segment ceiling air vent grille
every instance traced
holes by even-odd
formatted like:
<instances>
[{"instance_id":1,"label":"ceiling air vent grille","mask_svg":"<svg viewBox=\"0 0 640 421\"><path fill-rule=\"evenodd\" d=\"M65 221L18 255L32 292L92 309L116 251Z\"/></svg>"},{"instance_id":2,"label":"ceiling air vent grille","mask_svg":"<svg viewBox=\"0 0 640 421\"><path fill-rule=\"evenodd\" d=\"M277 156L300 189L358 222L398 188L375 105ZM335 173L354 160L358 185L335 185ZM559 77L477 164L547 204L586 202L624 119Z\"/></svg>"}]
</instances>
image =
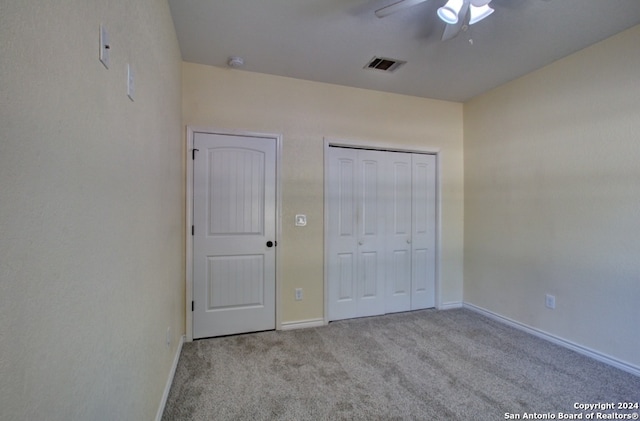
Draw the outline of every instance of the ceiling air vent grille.
<instances>
[{"instance_id":1,"label":"ceiling air vent grille","mask_svg":"<svg viewBox=\"0 0 640 421\"><path fill-rule=\"evenodd\" d=\"M364 68L378 70L386 72L393 72L406 63L406 61L404 61L383 57L373 57Z\"/></svg>"}]
</instances>

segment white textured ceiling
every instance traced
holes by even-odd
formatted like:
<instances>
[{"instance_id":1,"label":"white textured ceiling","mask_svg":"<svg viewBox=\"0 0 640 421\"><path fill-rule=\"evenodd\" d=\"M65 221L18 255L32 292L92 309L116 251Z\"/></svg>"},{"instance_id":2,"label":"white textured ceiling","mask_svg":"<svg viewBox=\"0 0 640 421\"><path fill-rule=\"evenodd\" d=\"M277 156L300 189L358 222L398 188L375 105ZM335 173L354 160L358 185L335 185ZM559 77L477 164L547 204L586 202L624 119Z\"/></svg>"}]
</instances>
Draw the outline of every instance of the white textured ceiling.
<instances>
[{"instance_id":1,"label":"white textured ceiling","mask_svg":"<svg viewBox=\"0 0 640 421\"><path fill-rule=\"evenodd\" d=\"M169 0L184 61L225 67L230 56L241 56L245 61L244 70L349 86L444 100L464 101L640 23L640 0L492 0L494 13L455 38L444 42L440 40L445 25L436 17L436 11L446 0L430 0L381 19L373 15L376 10L397 0ZM363 68L374 55L408 61L406 65L391 74Z\"/></svg>"}]
</instances>

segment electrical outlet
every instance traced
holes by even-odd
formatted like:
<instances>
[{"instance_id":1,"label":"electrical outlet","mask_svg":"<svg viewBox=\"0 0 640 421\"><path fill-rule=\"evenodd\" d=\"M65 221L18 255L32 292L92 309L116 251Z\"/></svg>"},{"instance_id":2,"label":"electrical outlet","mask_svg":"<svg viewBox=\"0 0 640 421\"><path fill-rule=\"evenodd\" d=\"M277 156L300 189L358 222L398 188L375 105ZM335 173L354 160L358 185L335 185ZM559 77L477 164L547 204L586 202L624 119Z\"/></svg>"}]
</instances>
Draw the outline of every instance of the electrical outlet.
<instances>
[{"instance_id":1,"label":"electrical outlet","mask_svg":"<svg viewBox=\"0 0 640 421\"><path fill-rule=\"evenodd\" d=\"M302 288L296 288L295 291L295 300L298 301L302 300L303 298L303 292Z\"/></svg>"},{"instance_id":2,"label":"electrical outlet","mask_svg":"<svg viewBox=\"0 0 640 421\"><path fill-rule=\"evenodd\" d=\"M555 298L555 296L548 294L546 294L545 304L547 308L551 309L555 309L556 305Z\"/></svg>"}]
</instances>

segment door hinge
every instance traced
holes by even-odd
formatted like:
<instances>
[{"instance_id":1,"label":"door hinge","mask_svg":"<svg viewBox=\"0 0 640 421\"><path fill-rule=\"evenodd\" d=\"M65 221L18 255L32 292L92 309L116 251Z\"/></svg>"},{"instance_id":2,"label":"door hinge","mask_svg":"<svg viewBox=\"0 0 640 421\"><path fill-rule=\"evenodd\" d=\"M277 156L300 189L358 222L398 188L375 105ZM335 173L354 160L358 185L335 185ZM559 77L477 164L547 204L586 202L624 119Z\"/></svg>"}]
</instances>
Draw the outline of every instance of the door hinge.
<instances>
[{"instance_id":1,"label":"door hinge","mask_svg":"<svg viewBox=\"0 0 640 421\"><path fill-rule=\"evenodd\" d=\"M192 160L195 160L195 152L200 150L198 149L194 149L196 148L192 149Z\"/></svg>"},{"instance_id":2,"label":"door hinge","mask_svg":"<svg viewBox=\"0 0 640 421\"><path fill-rule=\"evenodd\" d=\"M192 228L191 233L193 237L194 234L194 225L192 225Z\"/></svg>"},{"instance_id":3,"label":"door hinge","mask_svg":"<svg viewBox=\"0 0 640 421\"><path fill-rule=\"evenodd\" d=\"M194 301L192 301L192 313L194 310Z\"/></svg>"}]
</instances>

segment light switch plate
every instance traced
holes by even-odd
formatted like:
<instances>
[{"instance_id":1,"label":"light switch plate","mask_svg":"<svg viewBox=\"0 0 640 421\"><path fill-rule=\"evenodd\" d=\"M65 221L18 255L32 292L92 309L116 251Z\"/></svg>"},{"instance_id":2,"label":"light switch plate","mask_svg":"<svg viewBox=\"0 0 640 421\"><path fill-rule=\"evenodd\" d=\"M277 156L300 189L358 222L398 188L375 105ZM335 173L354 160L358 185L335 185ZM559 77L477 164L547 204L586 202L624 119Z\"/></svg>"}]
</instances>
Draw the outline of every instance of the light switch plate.
<instances>
[{"instance_id":1,"label":"light switch plate","mask_svg":"<svg viewBox=\"0 0 640 421\"><path fill-rule=\"evenodd\" d=\"M102 63L107 70L109 68L110 58L110 46L109 35L104 25L100 25L99 30L99 44L100 42L99 58Z\"/></svg>"},{"instance_id":2,"label":"light switch plate","mask_svg":"<svg viewBox=\"0 0 640 421\"><path fill-rule=\"evenodd\" d=\"M134 71L131 65L127 63L127 94L131 101L134 101L135 93L135 88Z\"/></svg>"},{"instance_id":3,"label":"light switch plate","mask_svg":"<svg viewBox=\"0 0 640 421\"><path fill-rule=\"evenodd\" d=\"M297 214L295 217L295 226L306 226L307 222L307 218L306 215L301 214Z\"/></svg>"}]
</instances>

